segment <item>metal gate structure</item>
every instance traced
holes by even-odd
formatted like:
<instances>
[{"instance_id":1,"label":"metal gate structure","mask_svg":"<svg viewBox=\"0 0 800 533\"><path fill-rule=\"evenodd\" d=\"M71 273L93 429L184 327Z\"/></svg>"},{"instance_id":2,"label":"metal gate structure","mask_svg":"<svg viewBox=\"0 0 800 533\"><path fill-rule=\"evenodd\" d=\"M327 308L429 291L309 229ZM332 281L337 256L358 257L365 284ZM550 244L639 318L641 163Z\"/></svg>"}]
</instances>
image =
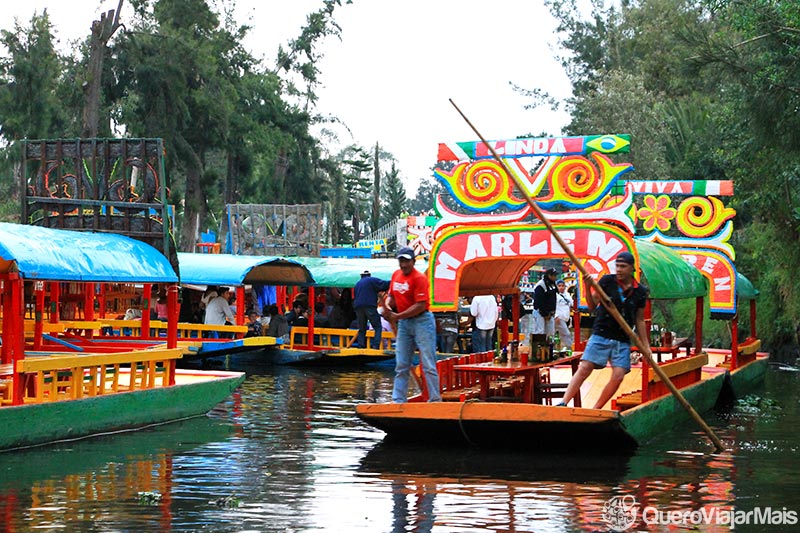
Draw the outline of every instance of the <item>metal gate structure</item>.
<instances>
[{"instance_id":1,"label":"metal gate structure","mask_svg":"<svg viewBox=\"0 0 800 533\"><path fill-rule=\"evenodd\" d=\"M155 138L101 139L78 139L22 140L21 203L21 223L81 231L109 232L126 235L151 245L163 253L177 270L177 254L172 231L171 207L168 203L163 140Z\"/></svg>"},{"instance_id":2,"label":"metal gate structure","mask_svg":"<svg viewBox=\"0 0 800 533\"><path fill-rule=\"evenodd\" d=\"M322 209L320 204L289 205L277 204L229 204L226 208L226 218L224 230L227 234L226 243L226 252L241 255L296 256L319 256L322 233Z\"/></svg>"}]
</instances>

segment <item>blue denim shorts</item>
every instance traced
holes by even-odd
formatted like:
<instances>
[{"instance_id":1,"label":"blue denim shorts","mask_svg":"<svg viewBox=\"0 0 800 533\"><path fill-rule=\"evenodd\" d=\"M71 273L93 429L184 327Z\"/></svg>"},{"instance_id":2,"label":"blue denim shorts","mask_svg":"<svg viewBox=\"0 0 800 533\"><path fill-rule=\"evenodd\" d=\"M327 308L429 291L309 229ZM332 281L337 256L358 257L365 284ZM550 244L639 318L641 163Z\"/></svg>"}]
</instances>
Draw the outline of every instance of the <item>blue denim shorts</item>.
<instances>
[{"instance_id":1,"label":"blue denim shorts","mask_svg":"<svg viewBox=\"0 0 800 533\"><path fill-rule=\"evenodd\" d=\"M584 353L580 360L590 362L594 364L596 368L604 368L610 359L612 367L624 368L628 374L631 365L630 356L630 345L628 342L609 339L595 334L591 336L587 342Z\"/></svg>"}]
</instances>

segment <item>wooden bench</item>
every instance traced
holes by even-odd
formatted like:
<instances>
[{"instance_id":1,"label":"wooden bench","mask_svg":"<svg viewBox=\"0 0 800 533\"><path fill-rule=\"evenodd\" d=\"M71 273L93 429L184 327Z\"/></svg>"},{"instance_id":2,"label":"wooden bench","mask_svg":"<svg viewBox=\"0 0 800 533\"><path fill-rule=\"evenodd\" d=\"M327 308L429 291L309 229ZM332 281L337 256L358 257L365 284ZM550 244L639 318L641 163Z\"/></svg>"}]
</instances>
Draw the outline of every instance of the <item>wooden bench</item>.
<instances>
[{"instance_id":1,"label":"wooden bench","mask_svg":"<svg viewBox=\"0 0 800 533\"><path fill-rule=\"evenodd\" d=\"M708 364L708 354L704 352L698 355L674 359L660 365L661 370L673 383L678 388L682 388L697 382L701 379L702 367ZM612 409L623 411L642 403L642 391L638 390L623 394L612 401ZM649 399L654 399L669 394L669 390L652 368L648 368L648 383Z\"/></svg>"},{"instance_id":2,"label":"wooden bench","mask_svg":"<svg viewBox=\"0 0 800 533\"><path fill-rule=\"evenodd\" d=\"M756 359L757 353L761 348L761 340L751 338L738 345L737 360L737 365L740 367ZM731 369L731 358L729 354L722 363L717 364L717 367Z\"/></svg>"}]
</instances>

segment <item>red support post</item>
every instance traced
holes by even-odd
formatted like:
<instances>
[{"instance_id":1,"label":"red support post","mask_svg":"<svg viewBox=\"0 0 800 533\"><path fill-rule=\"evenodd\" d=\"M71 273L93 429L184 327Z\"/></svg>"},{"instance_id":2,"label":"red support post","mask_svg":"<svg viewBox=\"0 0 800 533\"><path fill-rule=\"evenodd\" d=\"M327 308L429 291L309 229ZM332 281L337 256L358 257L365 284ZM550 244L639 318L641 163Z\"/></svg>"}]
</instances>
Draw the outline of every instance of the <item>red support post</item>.
<instances>
[{"instance_id":1,"label":"red support post","mask_svg":"<svg viewBox=\"0 0 800 533\"><path fill-rule=\"evenodd\" d=\"M702 353L703 329L704 305L704 297L700 296L696 298L695 336L695 355Z\"/></svg>"},{"instance_id":2,"label":"red support post","mask_svg":"<svg viewBox=\"0 0 800 533\"><path fill-rule=\"evenodd\" d=\"M520 332L519 324L520 318L519 314L520 300L520 294L521 293L517 292L512 295L512 333L512 339L518 343L519 342Z\"/></svg>"},{"instance_id":3,"label":"red support post","mask_svg":"<svg viewBox=\"0 0 800 533\"><path fill-rule=\"evenodd\" d=\"M107 283L101 283L100 285L98 297L99 314L101 319L106 318L106 295Z\"/></svg>"},{"instance_id":4,"label":"red support post","mask_svg":"<svg viewBox=\"0 0 800 533\"><path fill-rule=\"evenodd\" d=\"M143 287L142 306L141 328L140 337L142 339L150 338L150 313L152 289L152 284L145 283Z\"/></svg>"},{"instance_id":5,"label":"red support post","mask_svg":"<svg viewBox=\"0 0 800 533\"><path fill-rule=\"evenodd\" d=\"M24 335L24 281L16 271L3 276L3 295L4 299L3 312L3 330L2 363L16 365L17 361L24 359L25 340ZM19 405L23 404L22 375L18 373L14 366L12 377L12 386L13 390L12 405Z\"/></svg>"},{"instance_id":6,"label":"red support post","mask_svg":"<svg viewBox=\"0 0 800 533\"><path fill-rule=\"evenodd\" d=\"M178 301L178 293L179 289L177 284L170 284L167 289L168 320L167 321L167 348L172 349L177 347L177 326L179 318L180 305ZM171 379L174 381L174 374Z\"/></svg>"},{"instance_id":7,"label":"red support post","mask_svg":"<svg viewBox=\"0 0 800 533\"><path fill-rule=\"evenodd\" d=\"M34 320L34 350L41 350L43 341L43 317L45 301L44 281L35 281L34 284L35 301Z\"/></svg>"},{"instance_id":8,"label":"red support post","mask_svg":"<svg viewBox=\"0 0 800 533\"><path fill-rule=\"evenodd\" d=\"M84 293L84 320L89 321L93 321L95 318L94 306L95 302L95 283L83 283ZM92 338L94 329L85 329L85 336L88 338Z\"/></svg>"},{"instance_id":9,"label":"red support post","mask_svg":"<svg viewBox=\"0 0 800 533\"><path fill-rule=\"evenodd\" d=\"M245 309L245 286L237 286L235 290L236 298L236 325L244 325Z\"/></svg>"},{"instance_id":10,"label":"red support post","mask_svg":"<svg viewBox=\"0 0 800 533\"><path fill-rule=\"evenodd\" d=\"M733 318L731 322L731 334L732 338L731 345L731 365L730 370L732 371L738 368L738 312Z\"/></svg>"},{"instance_id":11,"label":"red support post","mask_svg":"<svg viewBox=\"0 0 800 533\"><path fill-rule=\"evenodd\" d=\"M59 282L49 282L50 290L50 314L49 319L50 323L58 323L60 319L60 296L61 288Z\"/></svg>"},{"instance_id":12,"label":"red support post","mask_svg":"<svg viewBox=\"0 0 800 533\"><path fill-rule=\"evenodd\" d=\"M314 344L314 310L315 294L315 290L314 286L310 286L308 290L308 299L310 307L308 325L308 347L311 348Z\"/></svg>"}]
</instances>

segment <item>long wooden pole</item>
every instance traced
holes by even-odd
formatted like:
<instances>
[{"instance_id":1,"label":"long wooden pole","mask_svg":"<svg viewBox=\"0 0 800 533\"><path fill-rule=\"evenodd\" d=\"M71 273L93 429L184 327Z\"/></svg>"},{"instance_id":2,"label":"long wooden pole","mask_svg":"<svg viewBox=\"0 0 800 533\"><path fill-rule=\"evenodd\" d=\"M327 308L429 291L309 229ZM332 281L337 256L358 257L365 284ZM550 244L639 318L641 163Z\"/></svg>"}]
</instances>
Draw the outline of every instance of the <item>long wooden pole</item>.
<instances>
[{"instance_id":1,"label":"long wooden pole","mask_svg":"<svg viewBox=\"0 0 800 533\"><path fill-rule=\"evenodd\" d=\"M497 162L501 165L528 203L541 223L545 226L568 256L572 262L595 291L599 298L602 305L616 321L634 344L638 346L643 356L656 374L667 387L673 395L709 437L718 452L724 451L724 447L721 441L684 397L660 367L654 360L648 343L642 343L633 330L622 317L610 298L605 293L594 278L589 275L572 250L565 242L538 206L516 174L511 171L507 164L496 152L454 102L449 98L451 104L489 150Z\"/></svg>"}]
</instances>

